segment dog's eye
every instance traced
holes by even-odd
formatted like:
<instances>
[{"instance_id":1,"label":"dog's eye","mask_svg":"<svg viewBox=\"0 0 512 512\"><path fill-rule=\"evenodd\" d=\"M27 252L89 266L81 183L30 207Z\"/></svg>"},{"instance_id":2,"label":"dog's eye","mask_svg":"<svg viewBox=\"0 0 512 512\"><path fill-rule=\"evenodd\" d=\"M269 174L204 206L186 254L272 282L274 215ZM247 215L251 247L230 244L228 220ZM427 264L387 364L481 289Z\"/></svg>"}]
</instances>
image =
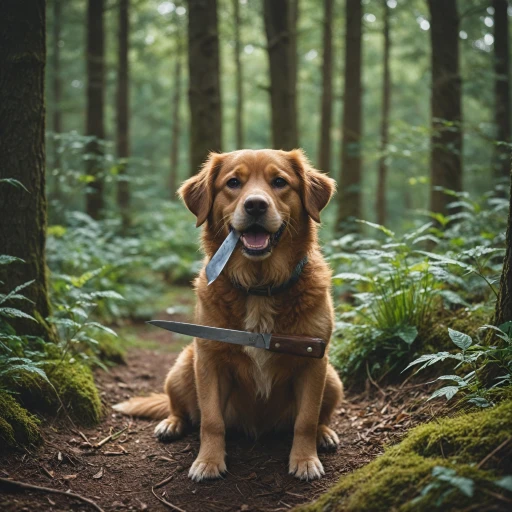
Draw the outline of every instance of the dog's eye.
<instances>
[{"instance_id":1,"label":"dog's eye","mask_svg":"<svg viewBox=\"0 0 512 512\"><path fill-rule=\"evenodd\" d=\"M235 189L240 187L241 185L241 183L239 179L235 178L232 178L228 180L227 183L228 188Z\"/></svg>"},{"instance_id":2,"label":"dog's eye","mask_svg":"<svg viewBox=\"0 0 512 512\"><path fill-rule=\"evenodd\" d=\"M284 188L287 184L287 183L283 178L277 177L279 178L275 178L272 183L273 187L278 188Z\"/></svg>"}]
</instances>

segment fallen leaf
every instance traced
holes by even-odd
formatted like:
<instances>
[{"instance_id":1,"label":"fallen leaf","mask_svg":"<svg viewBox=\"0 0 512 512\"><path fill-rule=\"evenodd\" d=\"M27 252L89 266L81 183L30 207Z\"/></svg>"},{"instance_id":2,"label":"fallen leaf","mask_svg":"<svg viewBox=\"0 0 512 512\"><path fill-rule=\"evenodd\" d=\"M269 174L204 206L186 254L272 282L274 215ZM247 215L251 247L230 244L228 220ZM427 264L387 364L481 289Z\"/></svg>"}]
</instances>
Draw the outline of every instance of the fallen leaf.
<instances>
[{"instance_id":1,"label":"fallen leaf","mask_svg":"<svg viewBox=\"0 0 512 512\"><path fill-rule=\"evenodd\" d=\"M97 479L103 478L102 477L104 473L103 470L103 466L96 474L92 476L92 478Z\"/></svg>"},{"instance_id":2,"label":"fallen leaf","mask_svg":"<svg viewBox=\"0 0 512 512\"><path fill-rule=\"evenodd\" d=\"M70 475L66 475L62 477L65 480L72 480L77 478L77 474L72 474Z\"/></svg>"}]
</instances>

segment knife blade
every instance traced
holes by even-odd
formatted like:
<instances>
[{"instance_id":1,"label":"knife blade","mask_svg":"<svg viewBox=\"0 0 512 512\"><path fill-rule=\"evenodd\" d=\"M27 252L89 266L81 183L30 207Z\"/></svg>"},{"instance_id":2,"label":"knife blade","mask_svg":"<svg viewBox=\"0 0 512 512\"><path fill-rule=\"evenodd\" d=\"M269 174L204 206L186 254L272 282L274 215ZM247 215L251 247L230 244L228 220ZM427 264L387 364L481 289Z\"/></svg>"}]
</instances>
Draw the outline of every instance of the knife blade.
<instances>
[{"instance_id":1,"label":"knife blade","mask_svg":"<svg viewBox=\"0 0 512 512\"><path fill-rule=\"evenodd\" d=\"M157 320L153 320L146 323L174 332L203 339L204 339L264 349L275 352L300 356L318 358L322 358L325 352L326 344L322 339L308 336L262 333L255 333L246 331L234 330L180 322Z\"/></svg>"},{"instance_id":2,"label":"knife blade","mask_svg":"<svg viewBox=\"0 0 512 512\"><path fill-rule=\"evenodd\" d=\"M242 234L233 229L226 238L220 247L206 266L206 274L208 281L208 285L214 282L220 274L231 256L236 246L241 235Z\"/></svg>"}]
</instances>

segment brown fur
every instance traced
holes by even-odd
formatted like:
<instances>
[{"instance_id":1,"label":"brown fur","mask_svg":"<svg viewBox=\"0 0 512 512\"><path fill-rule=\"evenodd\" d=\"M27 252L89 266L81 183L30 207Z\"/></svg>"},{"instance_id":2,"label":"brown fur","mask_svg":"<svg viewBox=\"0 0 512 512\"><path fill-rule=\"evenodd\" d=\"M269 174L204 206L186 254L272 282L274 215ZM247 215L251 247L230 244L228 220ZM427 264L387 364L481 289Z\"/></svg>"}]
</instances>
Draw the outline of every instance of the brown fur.
<instances>
[{"instance_id":1,"label":"brown fur","mask_svg":"<svg viewBox=\"0 0 512 512\"><path fill-rule=\"evenodd\" d=\"M228 234L230 224L242 232L246 221L242 204L251 193L264 196L270 204L265 219L267 230L274 233L285 220L287 227L279 242L266 257L248 257L237 247L223 272L213 284L208 287L204 268L194 282L197 296L196 321L200 324L233 329L314 336L329 341L333 327L333 310L330 291L331 272L321 254L317 239L319 216L334 191L334 181L311 167L301 151L246 150L225 154L212 154L200 172L183 184L180 193L187 206L197 217L197 226L204 224L201 243L208 262ZM338 437L327 425L342 396L342 386L338 376L326 357L320 360L272 353L256 349L197 339L181 353L165 381L166 395L155 395L145 398L135 398L114 407L125 414L163 419L154 431L162 441L182 436L187 424L200 424L201 449L188 475L195 480L218 477L225 471L225 428L241 429L253 436L279 428L293 428L294 437L289 466L290 472L303 479L319 478L324 472L317 455L317 445L331 449L338 444ZM309 259L298 282L288 291L272 297L250 296L232 285L232 279L247 287L287 282L296 265L306 254ZM279 190L271 185L277 175L286 179L288 186ZM225 185L232 176L243 182L241 188L233 190Z\"/></svg>"}]
</instances>

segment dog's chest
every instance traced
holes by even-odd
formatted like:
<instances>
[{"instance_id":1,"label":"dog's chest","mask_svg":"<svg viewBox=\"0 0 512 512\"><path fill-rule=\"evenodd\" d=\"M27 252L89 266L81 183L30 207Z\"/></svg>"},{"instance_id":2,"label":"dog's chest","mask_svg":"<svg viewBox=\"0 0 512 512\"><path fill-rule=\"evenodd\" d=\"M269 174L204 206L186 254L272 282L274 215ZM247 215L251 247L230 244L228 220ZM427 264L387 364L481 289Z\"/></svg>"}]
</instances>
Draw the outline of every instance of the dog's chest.
<instances>
[{"instance_id":1,"label":"dog's chest","mask_svg":"<svg viewBox=\"0 0 512 512\"><path fill-rule=\"evenodd\" d=\"M252 296L247 299L245 323L245 329L252 332L272 333L274 327L276 312L272 299ZM252 371L256 394L262 398L268 399L272 390L273 376L270 363L273 356L270 352L258 348L250 347L245 347L245 351L251 358L253 362Z\"/></svg>"}]
</instances>

